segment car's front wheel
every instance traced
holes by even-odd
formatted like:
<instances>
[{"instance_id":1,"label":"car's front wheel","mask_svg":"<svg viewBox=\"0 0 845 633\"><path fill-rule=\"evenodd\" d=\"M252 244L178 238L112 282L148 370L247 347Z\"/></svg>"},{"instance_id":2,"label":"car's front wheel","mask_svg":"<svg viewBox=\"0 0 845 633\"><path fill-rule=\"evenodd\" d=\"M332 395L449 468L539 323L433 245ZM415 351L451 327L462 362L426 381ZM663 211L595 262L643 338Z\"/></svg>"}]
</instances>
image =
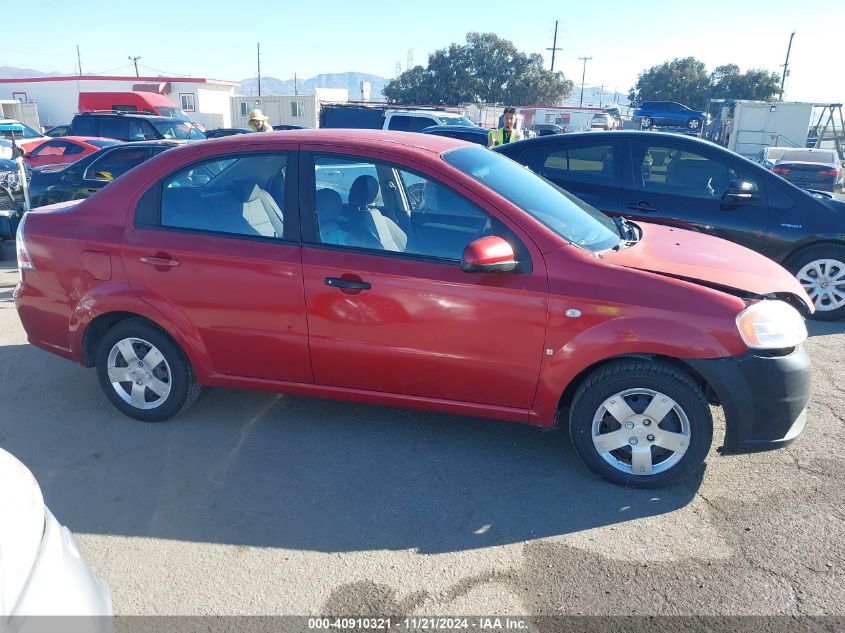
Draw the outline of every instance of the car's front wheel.
<instances>
[{"instance_id":1,"label":"car's front wheel","mask_svg":"<svg viewBox=\"0 0 845 633\"><path fill-rule=\"evenodd\" d=\"M786 267L794 274L809 296L815 307L814 319L828 321L832 321L845 318L845 247L834 244L824 244L797 254L787 262Z\"/></svg>"},{"instance_id":2,"label":"car's front wheel","mask_svg":"<svg viewBox=\"0 0 845 633\"><path fill-rule=\"evenodd\" d=\"M692 475L702 464L711 444L713 432L710 410L700 388L687 374L668 364L637 360L615 362L598 369L583 382L575 394L570 411L570 435L576 451L589 468L607 480L620 485L642 488L653 488L674 484Z\"/></svg>"},{"instance_id":3,"label":"car's front wheel","mask_svg":"<svg viewBox=\"0 0 845 633\"><path fill-rule=\"evenodd\" d=\"M643 117L641 120L641 127L644 129L650 129L653 125L653 121L651 117Z\"/></svg>"},{"instance_id":4,"label":"car's front wheel","mask_svg":"<svg viewBox=\"0 0 845 633\"><path fill-rule=\"evenodd\" d=\"M99 344L96 360L97 373L102 389L115 407L128 416L147 422L158 422L167 420L190 406L199 396L202 389L184 352L162 331L152 325L139 320L127 320L117 324L106 332Z\"/></svg>"},{"instance_id":5,"label":"car's front wheel","mask_svg":"<svg viewBox=\"0 0 845 633\"><path fill-rule=\"evenodd\" d=\"M700 129L701 125L701 120L698 118L690 118L687 123L687 127L691 130L696 130Z\"/></svg>"}]
</instances>

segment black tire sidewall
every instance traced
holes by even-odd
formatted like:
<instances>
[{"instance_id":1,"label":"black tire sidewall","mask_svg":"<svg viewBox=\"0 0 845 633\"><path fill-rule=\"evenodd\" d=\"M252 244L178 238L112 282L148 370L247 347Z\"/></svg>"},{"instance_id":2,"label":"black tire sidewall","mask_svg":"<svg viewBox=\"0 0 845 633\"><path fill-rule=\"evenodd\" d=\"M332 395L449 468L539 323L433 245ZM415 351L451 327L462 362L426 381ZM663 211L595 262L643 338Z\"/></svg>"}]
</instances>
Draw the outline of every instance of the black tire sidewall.
<instances>
[{"instance_id":1,"label":"black tire sidewall","mask_svg":"<svg viewBox=\"0 0 845 633\"><path fill-rule=\"evenodd\" d=\"M822 244L798 253L790 258L787 262L785 266L793 276L797 277L797 273L805 266L813 261L821 259L834 259L845 265L845 246L841 246L836 244ZM822 321L836 321L845 318L845 306L831 311L817 311L807 318Z\"/></svg>"},{"instance_id":2,"label":"black tire sidewall","mask_svg":"<svg viewBox=\"0 0 845 633\"><path fill-rule=\"evenodd\" d=\"M712 444L713 430L710 410L698 387L676 369L659 365L645 369L644 363L617 364L618 373L608 373L609 367L599 371L599 380L594 382L589 377L583 385L589 388L576 392L570 416L570 436L576 452L590 469L604 478L619 485L642 488L652 488L676 484L688 478L701 466ZM681 460L667 471L647 476L628 474L616 469L605 461L595 448L592 438L592 426L593 418L600 405L609 397L617 393L634 388L650 389L667 395L677 402L688 416L690 427L690 445ZM659 368L665 372L653 371Z\"/></svg>"},{"instance_id":3,"label":"black tire sidewall","mask_svg":"<svg viewBox=\"0 0 845 633\"><path fill-rule=\"evenodd\" d=\"M101 387L107 397L118 410L130 417L147 422L163 422L178 414L185 405L190 394L190 386L192 378L192 370L183 352L167 335L157 328L146 323L132 320L122 322L109 329L100 341L96 355L96 370ZM170 367L171 390L166 401L157 408L146 410L140 410L125 402L115 391L108 377L107 367L109 354L112 348L118 341L130 337L143 339L155 346L161 353Z\"/></svg>"}]
</instances>

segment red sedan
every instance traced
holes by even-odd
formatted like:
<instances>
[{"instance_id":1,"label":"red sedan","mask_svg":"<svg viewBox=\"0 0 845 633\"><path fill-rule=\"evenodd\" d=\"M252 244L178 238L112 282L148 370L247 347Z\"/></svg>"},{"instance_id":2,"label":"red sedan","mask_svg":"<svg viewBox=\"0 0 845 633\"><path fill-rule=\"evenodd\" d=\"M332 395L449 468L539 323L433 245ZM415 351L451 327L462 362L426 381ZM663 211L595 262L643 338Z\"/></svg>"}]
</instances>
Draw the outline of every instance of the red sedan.
<instances>
[{"instance_id":1,"label":"red sedan","mask_svg":"<svg viewBox=\"0 0 845 633\"><path fill-rule=\"evenodd\" d=\"M49 139L28 147L23 160L31 167L53 164L61 164L72 163L87 155L106 147L121 143L113 139L94 137L67 136L59 138Z\"/></svg>"},{"instance_id":2,"label":"red sedan","mask_svg":"<svg viewBox=\"0 0 845 633\"><path fill-rule=\"evenodd\" d=\"M30 343L96 370L104 394L122 413L147 422L165 421L193 404L204 386L248 388L489 417L544 427L567 426L577 453L594 472L618 484L645 487L665 485L697 471L711 446L713 429L709 403L722 405L726 420L723 453L763 450L786 445L803 430L810 377L803 312L813 308L798 281L773 261L732 243L693 232L609 218L507 158L479 146L439 136L377 131L310 130L223 138L173 149L149 160L85 200L46 206L23 216L17 238L21 282L13 295Z\"/></svg>"}]
</instances>

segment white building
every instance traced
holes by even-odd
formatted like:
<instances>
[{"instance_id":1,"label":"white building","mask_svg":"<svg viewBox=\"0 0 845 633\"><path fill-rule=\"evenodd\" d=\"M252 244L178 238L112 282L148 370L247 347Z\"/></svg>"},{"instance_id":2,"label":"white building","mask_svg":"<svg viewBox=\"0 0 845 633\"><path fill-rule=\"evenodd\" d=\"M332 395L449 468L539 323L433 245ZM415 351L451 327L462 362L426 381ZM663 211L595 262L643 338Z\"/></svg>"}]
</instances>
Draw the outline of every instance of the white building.
<instances>
[{"instance_id":1,"label":"white building","mask_svg":"<svg viewBox=\"0 0 845 633\"><path fill-rule=\"evenodd\" d=\"M232 127L246 128L248 124L248 116L250 111L257 108L268 117L270 125L290 124L307 126L314 128L318 127L320 108L320 102L348 102L348 89L317 88L315 95L289 95L235 96L231 97L231 109Z\"/></svg>"},{"instance_id":2,"label":"white building","mask_svg":"<svg viewBox=\"0 0 845 633\"><path fill-rule=\"evenodd\" d=\"M135 91L155 92L171 99L192 118L208 129L232 126L230 100L239 82L200 78L137 77L115 76L84 76L75 76L0 79L0 100L10 99L27 103L36 102L42 126L68 124L78 109L78 96L80 92L102 92Z\"/></svg>"}]
</instances>

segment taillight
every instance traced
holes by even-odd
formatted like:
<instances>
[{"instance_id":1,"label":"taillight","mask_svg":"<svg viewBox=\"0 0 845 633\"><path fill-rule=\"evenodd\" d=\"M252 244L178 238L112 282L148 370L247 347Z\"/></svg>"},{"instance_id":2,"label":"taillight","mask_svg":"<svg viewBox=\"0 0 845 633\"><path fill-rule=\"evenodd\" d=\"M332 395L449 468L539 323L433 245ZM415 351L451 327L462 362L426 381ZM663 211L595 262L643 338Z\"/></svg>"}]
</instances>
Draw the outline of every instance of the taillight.
<instances>
[{"instance_id":1,"label":"taillight","mask_svg":"<svg viewBox=\"0 0 845 633\"><path fill-rule=\"evenodd\" d=\"M824 169L819 171L819 175L826 178L836 178L839 174L839 169L835 168L831 169Z\"/></svg>"},{"instance_id":2,"label":"taillight","mask_svg":"<svg viewBox=\"0 0 845 633\"><path fill-rule=\"evenodd\" d=\"M20 272L24 270L36 270L26 247L24 235L24 227L28 214L24 214L19 223L16 234L16 246L18 267Z\"/></svg>"},{"instance_id":3,"label":"taillight","mask_svg":"<svg viewBox=\"0 0 845 633\"><path fill-rule=\"evenodd\" d=\"M773 173L784 176L785 175L786 175L791 171L788 168L780 166L775 166L772 170Z\"/></svg>"}]
</instances>

